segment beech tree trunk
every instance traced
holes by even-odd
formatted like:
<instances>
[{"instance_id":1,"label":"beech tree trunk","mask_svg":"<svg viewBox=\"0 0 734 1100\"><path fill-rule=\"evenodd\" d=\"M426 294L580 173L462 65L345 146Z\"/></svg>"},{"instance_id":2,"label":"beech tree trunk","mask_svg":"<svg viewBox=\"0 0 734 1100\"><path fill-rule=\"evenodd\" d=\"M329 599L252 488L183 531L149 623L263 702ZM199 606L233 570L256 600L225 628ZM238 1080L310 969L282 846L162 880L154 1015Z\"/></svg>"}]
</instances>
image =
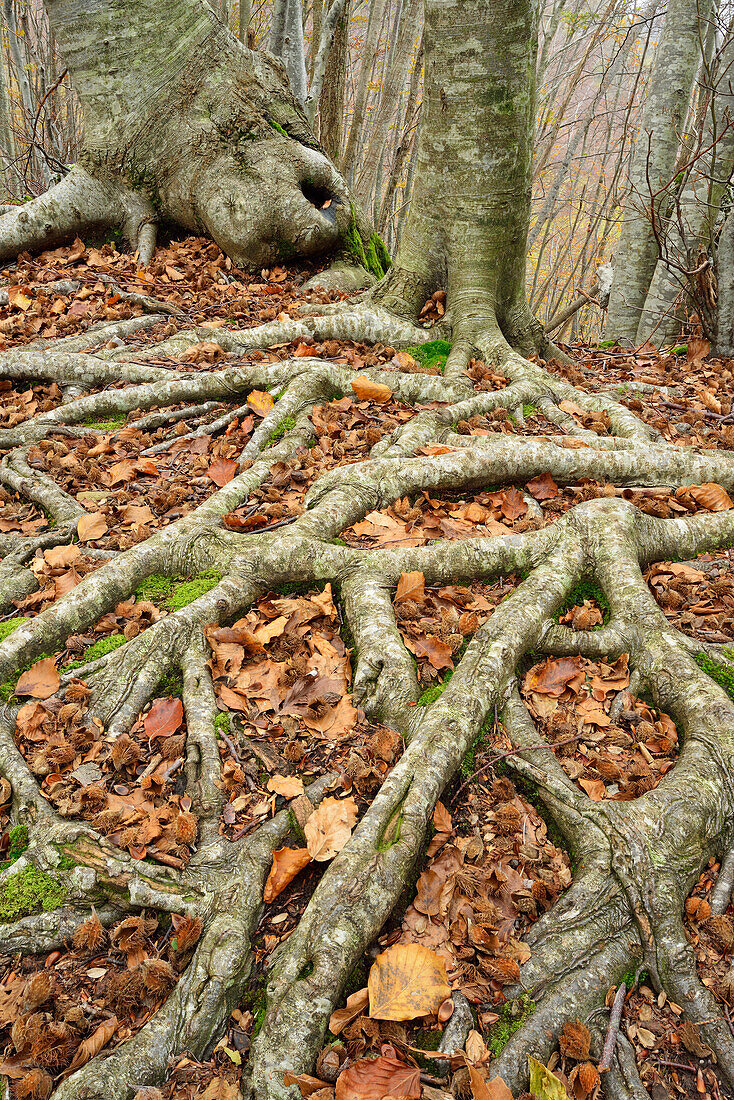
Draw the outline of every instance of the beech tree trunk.
<instances>
[{"instance_id":1,"label":"beech tree trunk","mask_svg":"<svg viewBox=\"0 0 734 1100\"><path fill-rule=\"evenodd\" d=\"M654 273L659 251L652 220L656 220L658 236L665 231L675 165L699 59L701 35L705 36L711 9L710 0L670 0L650 74L629 174L629 188L619 240L615 249L615 277L611 293L605 331L608 337L634 343L646 297Z\"/></svg>"},{"instance_id":2,"label":"beech tree trunk","mask_svg":"<svg viewBox=\"0 0 734 1100\"><path fill-rule=\"evenodd\" d=\"M46 7L59 50L69 69L84 112L85 132L79 162L62 183L25 207L0 219L0 258L56 244L95 227L118 225L147 262L154 246L156 224L161 217L213 238L237 264L253 267L295 255L310 256L335 248L353 224L347 186L319 147L289 85L282 63L268 54L244 48L204 0L47 0Z\"/></svg>"}]
</instances>

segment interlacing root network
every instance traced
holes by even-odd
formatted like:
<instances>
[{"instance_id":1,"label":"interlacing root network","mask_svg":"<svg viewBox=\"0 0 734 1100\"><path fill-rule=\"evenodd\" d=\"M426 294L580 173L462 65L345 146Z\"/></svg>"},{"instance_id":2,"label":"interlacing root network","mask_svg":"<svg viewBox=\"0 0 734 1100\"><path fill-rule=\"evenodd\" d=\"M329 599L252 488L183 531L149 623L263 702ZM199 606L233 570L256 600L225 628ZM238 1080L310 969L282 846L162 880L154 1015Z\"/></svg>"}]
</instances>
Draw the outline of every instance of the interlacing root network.
<instances>
[{"instance_id":1,"label":"interlacing root network","mask_svg":"<svg viewBox=\"0 0 734 1100\"><path fill-rule=\"evenodd\" d=\"M642 577L645 564L729 545L734 535L734 511L670 519L652 518L617 496L580 503L543 530L404 548L353 549L336 538L364 514L425 490L460 490L525 482L542 473L565 485L586 477L620 486L673 486L714 482L734 491L734 460L729 454L671 446L608 393L583 393L513 351L489 329L439 376L374 369L359 372L407 403L435 403L373 447L368 461L327 472L312 485L303 515L275 530L241 534L222 525L221 516L243 504L277 462L286 460L312 439L311 406L352 390L354 370L308 356L275 363L248 360L247 351L297 339L356 338L413 346L437 335L367 303L244 331L188 330L150 348L109 347L157 317L111 324L83 336L9 351L0 367L1 378L58 382L68 401L4 433L0 482L44 509L56 526L36 536L1 536L0 597L6 610L37 583L27 566L37 549L70 541L83 507L27 462L28 447L53 433L84 434L83 423L137 410L174 423L180 403L244 402L253 387L281 394L242 452L238 475L193 511L143 542L113 556L42 613L23 622L0 646L0 680L93 625L151 574L188 575L215 568L223 575L216 587L75 674L91 688L90 712L112 735L127 732L169 668L181 668L187 721L186 778L199 824L199 849L182 872L133 860L87 824L62 819L50 806L13 741L15 710L6 706L0 725L0 771L12 785L13 819L28 826L30 844L21 859L52 874L64 854L74 860L64 907L0 927L0 951L44 952L61 946L94 906L104 923L143 906L201 917L205 929L192 960L163 1006L133 1038L85 1065L57 1088L58 1100L119 1100L164 1077L171 1057L184 1050L198 1058L211 1049L242 993L252 966L250 947L274 850L286 844L292 823L285 811L234 843L218 834L222 795L214 722L216 706L203 627L241 615L261 594L278 586L330 582L337 588L355 647L354 696L370 717L399 730L407 746L348 842L324 873L294 933L276 950L268 973L265 1021L251 1048L247 1082L257 1100L293 1098L282 1074L310 1071L348 976L381 930L422 850L432 811L485 722L497 710L516 753L507 764L534 785L575 860L575 883L527 936L532 953L519 979L537 1007L491 1068L517 1091L526 1085L528 1052L545 1062L565 1021L592 1014L628 970L644 963L654 984L682 1007L734 1087L734 1039L710 991L700 982L682 921L683 901L709 857L725 860L734 842L734 704L693 659L701 649L720 659L718 648L693 641L668 624ZM613 659L627 652L637 687L674 718L683 741L679 759L656 788L631 802L592 802L571 780L538 732L518 692L515 669L527 651ZM514 572L526 577L475 633L445 690L430 707L415 707L420 692L414 662L397 628L391 595L402 573L419 569L428 585L491 580ZM457 422L501 407L520 417L530 402L561 430L553 437L458 434ZM558 624L558 610L581 579L594 580L609 601L610 621L595 632L578 632ZM162 367L149 360L178 356L202 339L218 343L235 365L192 373ZM621 1036L605 1087L613 1098L645 1095L628 1041ZM491 355L509 381L504 390L473 392L462 372L469 354ZM600 438L559 407L568 399L587 412L607 411L612 434ZM315 804L329 787L328 775L306 791ZM293 424L276 444L262 450L285 420ZM416 455L430 442L442 453ZM82 352L93 337L102 350Z\"/></svg>"}]
</instances>

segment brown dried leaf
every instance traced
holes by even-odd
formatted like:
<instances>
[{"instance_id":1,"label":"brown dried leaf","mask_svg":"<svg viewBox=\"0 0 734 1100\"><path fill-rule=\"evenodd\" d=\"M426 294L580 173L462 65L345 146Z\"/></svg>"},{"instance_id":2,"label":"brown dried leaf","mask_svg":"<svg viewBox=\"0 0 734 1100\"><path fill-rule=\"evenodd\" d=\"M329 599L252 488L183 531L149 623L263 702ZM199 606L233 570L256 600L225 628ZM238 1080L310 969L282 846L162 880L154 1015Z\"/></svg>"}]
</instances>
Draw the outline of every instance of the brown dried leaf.
<instances>
[{"instance_id":1,"label":"brown dried leaf","mask_svg":"<svg viewBox=\"0 0 734 1100\"><path fill-rule=\"evenodd\" d=\"M23 695L31 696L37 699L46 699L52 696L58 689L60 685L60 679L53 656L38 661L28 670L20 675L15 688L15 694L19 696Z\"/></svg>"},{"instance_id":2,"label":"brown dried leaf","mask_svg":"<svg viewBox=\"0 0 734 1100\"><path fill-rule=\"evenodd\" d=\"M417 1098L421 1096L420 1069L406 1064L394 1058L382 1056L376 1059L361 1059L343 1071L336 1082L336 1100L382 1100L387 1096Z\"/></svg>"},{"instance_id":3,"label":"brown dried leaf","mask_svg":"<svg viewBox=\"0 0 734 1100\"><path fill-rule=\"evenodd\" d=\"M308 850L314 860L320 862L332 859L347 843L357 819L357 807L353 796L344 799L328 798L324 799L308 820L304 829Z\"/></svg>"},{"instance_id":4,"label":"brown dried leaf","mask_svg":"<svg viewBox=\"0 0 734 1100\"><path fill-rule=\"evenodd\" d=\"M381 383L375 382L365 376L360 376L351 381L351 386L356 396L359 401L372 401L380 404L388 402L392 397L392 392L389 387Z\"/></svg>"},{"instance_id":5,"label":"brown dried leaf","mask_svg":"<svg viewBox=\"0 0 734 1100\"><path fill-rule=\"evenodd\" d=\"M91 513L80 517L77 524L77 531L80 542L88 542L102 537L108 530L108 525L103 515L99 513Z\"/></svg>"},{"instance_id":6,"label":"brown dried leaf","mask_svg":"<svg viewBox=\"0 0 734 1100\"><path fill-rule=\"evenodd\" d=\"M110 1041L118 1026L118 1021L116 1015L102 1022L91 1035L80 1043L72 1060L60 1079L64 1080L98 1054L101 1049Z\"/></svg>"}]
</instances>

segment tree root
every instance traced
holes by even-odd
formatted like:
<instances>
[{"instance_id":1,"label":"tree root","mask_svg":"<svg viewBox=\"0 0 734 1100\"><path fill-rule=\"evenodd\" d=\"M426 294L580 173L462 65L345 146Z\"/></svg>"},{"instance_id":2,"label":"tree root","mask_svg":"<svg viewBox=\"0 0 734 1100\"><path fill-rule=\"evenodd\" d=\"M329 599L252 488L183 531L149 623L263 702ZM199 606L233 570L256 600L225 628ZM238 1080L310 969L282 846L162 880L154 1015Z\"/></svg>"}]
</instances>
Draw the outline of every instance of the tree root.
<instances>
[{"instance_id":1,"label":"tree root","mask_svg":"<svg viewBox=\"0 0 734 1100\"><path fill-rule=\"evenodd\" d=\"M30 823L29 861L52 870L61 849L75 859L73 906L8 932L7 943L55 944L73 928L85 905L96 904L107 914L147 905L201 917L205 931L191 963L163 1007L133 1039L77 1071L56 1092L64 1100L117 1098L164 1077L170 1056L185 1048L200 1057L216 1042L249 974L251 940L273 851L287 840L291 819L283 812L245 839L231 843L219 835L220 789L215 702L203 626L231 621L272 586L328 581L337 585L356 649L354 696L372 716L397 728L407 746L347 844L326 870L297 928L274 954L268 975L266 1016L249 1058L250 1088L256 1100L292 1100L283 1073L309 1072L349 973L383 927L420 855L434 807L496 707L515 750L507 764L537 792L578 861L574 884L526 937L532 951L518 986L537 1002L534 1013L492 1066L516 1090L526 1086L528 1053L545 1060L564 1021L596 1010L630 966L644 959L658 988L666 990L697 1024L733 1084L732 1036L697 976L681 923L682 902L705 862L733 849L734 791L731 784L733 703L693 661L691 642L668 624L641 576L645 564L675 556L689 559L734 537L732 511L660 521L613 496L579 504L539 531L404 548L361 551L332 541L366 513L422 491L454 491L520 482L548 472L561 484L587 477L621 484L674 484L714 481L734 489L734 463L722 452L697 453L668 445L609 395L585 395L482 333L461 342L447 379L382 370L360 371L406 402L435 403L376 445L369 460L321 475L306 497L306 512L281 529L244 534L222 527L220 517L245 502L276 462L286 460L311 439L310 406L351 390L354 371L310 358L269 364L246 363L190 374L130 360L129 348L83 356L77 345L8 358L7 373L98 387L119 370L124 387L78 398L13 430L0 471L4 484L52 512L62 526L52 534L1 544L6 553L0 584L18 584L29 556L78 520L79 504L27 464L23 448L45 435L112 411L151 410L138 425L175 423L180 402L194 404L197 417L258 387L282 392L240 456L242 472L191 513L104 564L37 618L27 620L0 645L0 677L89 627L156 571L175 577L215 568L224 575L213 589L76 674L92 687L91 709L112 736L127 732L169 668L181 668L187 727L185 783L199 821L199 846L185 871L143 866L83 825L69 825L49 805L12 740L13 712L0 721L0 771L13 785L13 818ZM515 669L527 650L604 656L626 652L641 687L674 719L682 736L681 757L656 788L631 803L589 801L539 734L515 688ZM401 574L416 570L432 585L528 574L475 633L442 695L430 707L415 707L419 692L414 666L398 629L391 597ZM430 334L367 300L359 308L233 334L205 332L229 352L330 333L418 344ZM532 401L579 446L565 446L566 437L465 436L454 430L459 421L498 408L514 409ZM557 623L558 610L582 577L596 581L610 604L610 621L596 632L576 632ZM468 394L462 372L468 354L492 347L510 384L503 390ZM645 1099L626 1041L621 1036L608 1079L611 1097ZM607 412L613 435L600 438L559 407L567 398L585 412ZM192 331L166 341L166 354L179 354L202 336ZM417 449L436 440L451 450L416 456ZM728 860L721 871L722 898L730 892ZM291 417L295 422L272 447L262 450ZM326 790L325 780L308 795L315 802Z\"/></svg>"}]
</instances>

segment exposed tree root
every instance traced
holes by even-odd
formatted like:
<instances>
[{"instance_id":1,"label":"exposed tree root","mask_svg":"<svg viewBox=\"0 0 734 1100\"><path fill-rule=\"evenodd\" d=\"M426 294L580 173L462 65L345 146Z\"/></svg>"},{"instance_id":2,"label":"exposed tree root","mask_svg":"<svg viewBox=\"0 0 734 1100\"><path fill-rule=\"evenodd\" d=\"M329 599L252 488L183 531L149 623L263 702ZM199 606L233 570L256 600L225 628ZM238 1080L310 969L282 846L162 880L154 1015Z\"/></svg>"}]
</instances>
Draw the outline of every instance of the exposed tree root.
<instances>
[{"instance_id":1,"label":"exposed tree root","mask_svg":"<svg viewBox=\"0 0 734 1100\"><path fill-rule=\"evenodd\" d=\"M253 387L281 393L240 456L240 473L192 512L132 548L113 556L36 618L26 620L0 645L0 678L91 626L155 572L176 577L216 568L223 578L213 589L76 674L91 687L90 711L113 737L127 732L169 668L181 669L188 730L184 780L200 825L198 851L185 871L138 863L86 825L63 821L47 803L12 738L13 713L8 709L0 726L0 771L13 785L14 819L29 824L30 845L23 858L51 874L64 852L76 862L69 899L60 911L26 919L0 937L0 950L45 949L66 937L92 903L110 921L116 913L147 905L202 918L205 930L191 963L162 1008L135 1037L74 1073L56 1092L64 1100L116 1100L164 1076L170 1057L185 1049L199 1056L214 1044L251 971L250 943L273 850L286 842L292 823L284 811L242 841L226 842L217 832L222 797L214 723L216 709L203 626L230 622L273 586L331 581L337 584L355 645L354 695L369 714L399 730L407 747L344 848L324 873L298 926L273 957L267 984L267 1013L249 1059L250 1088L257 1100L292 1100L282 1073L310 1071L347 978L394 908L423 844L433 809L495 707L518 754L507 759L520 778L532 783L578 861L575 883L527 937L532 951L519 983L536 1001L535 1012L492 1067L516 1090L526 1086L528 1052L545 1061L565 1020L592 1013L629 968L643 960L655 983L683 1007L734 1087L734 1040L713 999L699 980L681 921L682 903L707 859L730 853L734 844L734 704L694 661L690 641L669 625L642 578L642 566L674 555L688 559L734 538L734 513L728 511L673 520L653 519L616 496L580 504L540 531L410 548L362 551L332 541L367 513L418 493L514 483L549 472L559 484L590 477L620 485L674 485L714 481L734 490L734 461L725 453L674 448L608 395L586 395L510 349L496 327L477 324L454 345L447 378L382 370L360 371L407 403L444 402L418 415L375 447L369 461L324 474L309 490L305 513L279 529L244 535L221 525L221 516L244 503L276 462L287 459L309 440L311 406L352 390L353 370L310 357L268 364L252 360L194 373L164 370L124 347L83 355L74 344L10 354L3 375L99 387L116 375L125 385L78 397L5 433L0 482L52 513L59 525L52 535L4 541L0 593L9 602L34 580L25 565L36 548L70 536L84 507L27 463L28 445L97 417L140 409L145 423L175 423L174 405L189 403L199 416L224 400L240 411ZM537 732L514 684L517 665L530 649L613 657L626 651L642 689L674 719L684 739L679 761L655 789L632 802L590 802ZM430 585L524 572L526 577L473 636L446 690L430 707L418 708L416 670L397 629L391 594L402 573L419 569ZM429 334L367 303L358 309L236 333L206 330L234 358L253 348L318 334L417 343ZM519 436L458 434L457 423L471 416L529 402L539 405L560 432L544 440ZM610 622L591 634L558 626L557 611L582 577L596 581L610 604ZM464 367L475 354L492 355L509 381L505 390L468 391ZM609 1077L610 1097L645 1095L622 1038ZM613 434L601 438L558 407L567 398L583 411L607 413ZM179 355L202 336L190 331L156 346L153 354ZM442 443L438 454L414 454L424 443ZM265 450L273 433L292 420L281 440ZM315 802L328 786L323 780L308 795ZM730 855L721 878L730 891Z\"/></svg>"}]
</instances>

